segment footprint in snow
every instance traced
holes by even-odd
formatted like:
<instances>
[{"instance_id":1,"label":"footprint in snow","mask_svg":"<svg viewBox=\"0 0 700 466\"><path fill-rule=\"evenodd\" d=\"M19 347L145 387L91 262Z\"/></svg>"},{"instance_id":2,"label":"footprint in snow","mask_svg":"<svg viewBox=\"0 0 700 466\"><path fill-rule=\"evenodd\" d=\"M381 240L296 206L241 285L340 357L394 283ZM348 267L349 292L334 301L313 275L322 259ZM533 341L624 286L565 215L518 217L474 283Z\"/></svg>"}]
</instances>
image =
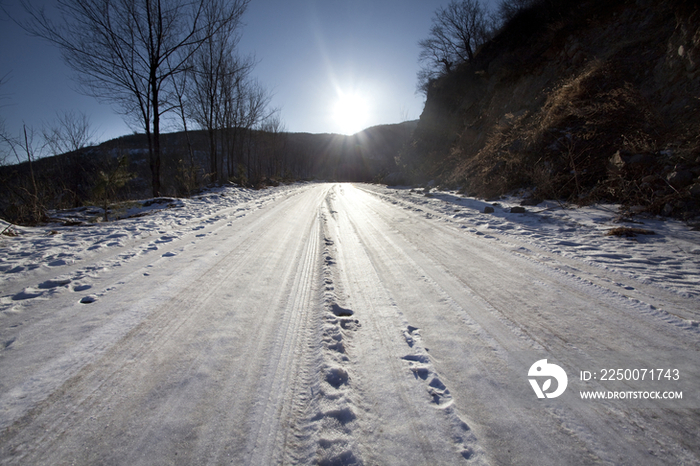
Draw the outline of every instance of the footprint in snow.
<instances>
[{"instance_id":1,"label":"footprint in snow","mask_svg":"<svg viewBox=\"0 0 700 466\"><path fill-rule=\"evenodd\" d=\"M331 309L334 314L339 317L348 317L353 315L355 313L351 309L347 309L342 307L335 303L331 305Z\"/></svg>"},{"instance_id":2,"label":"footprint in snow","mask_svg":"<svg viewBox=\"0 0 700 466\"><path fill-rule=\"evenodd\" d=\"M415 378L417 379L419 378L425 381L430 374L430 370L428 367L420 365L414 365L410 367L410 368L413 373Z\"/></svg>"},{"instance_id":3,"label":"footprint in snow","mask_svg":"<svg viewBox=\"0 0 700 466\"><path fill-rule=\"evenodd\" d=\"M145 248L140 252L143 254L145 254L151 251L157 251L159 247L152 243Z\"/></svg>"},{"instance_id":4,"label":"footprint in snow","mask_svg":"<svg viewBox=\"0 0 700 466\"><path fill-rule=\"evenodd\" d=\"M409 347L413 347L416 342L414 335L417 337L420 335L416 333L419 329L415 327L409 325L405 331L403 331L403 333L405 340Z\"/></svg>"},{"instance_id":5,"label":"footprint in snow","mask_svg":"<svg viewBox=\"0 0 700 466\"><path fill-rule=\"evenodd\" d=\"M451 401L452 398L449 391L439 378L434 377L429 384L428 392L433 398L433 402L438 405L442 405L445 406L447 401Z\"/></svg>"},{"instance_id":6,"label":"footprint in snow","mask_svg":"<svg viewBox=\"0 0 700 466\"><path fill-rule=\"evenodd\" d=\"M87 295L80 299L82 300L78 301L82 304L89 304L93 303L97 301L97 297L94 295Z\"/></svg>"},{"instance_id":7,"label":"footprint in snow","mask_svg":"<svg viewBox=\"0 0 700 466\"><path fill-rule=\"evenodd\" d=\"M14 295L12 298L13 301L17 301L21 300L32 299L41 296L43 292L29 288L25 288L24 290Z\"/></svg>"},{"instance_id":8,"label":"footprint in snow","mask_svg":"<svg viewBox=\"0 0 700 466\"><path fill-rule=\"evenodd\" d=\"M56 267L66 265L67 263L65 260L61 259L57 260L55 260L51 262L50 261L47 265L51 267Z\"/></svg>"},{"instance_id":9,"label":"footprint in snow","mask_svg":"<svg viewBox=\"0 0 700 466\"><path fill-rule=\"evenodd\" d=\"M411 362L415 362L427 364L431 361L427 355L420 354L413 354L402 357L402 359Z\"/></svg>"},{"instance_id":10,"label":"footprint in snow","mask_svg":"<svg viewBox=\"0 0 700 466\"><path fill-rule=\"evenodd\" d=\"M334 409L322 413L322 417L334 419L338 421L341 425L345 425L353 421L356 417L356 416L352 409L348 407L342 407L344 408ZM347 464L345 463L337 463L340 464Z\"/></svg>"},{"instance_id":11,"label":"footprint in snow","mask_svg":"<svg viewBox=\"0 0 700 466\"><path fill-rule=\"evenodd\" d=\"M172 257L178 255L175 253L171 252L167 252L163 254L162 257Z\"/></svg>"},{"instance_id":12,"label":"footprint in snow","mask_svg":"<svg viewBox=\"0 0 700 466\"><path fill-rule=\"evenodd\" d=\"M325 376L325 380L332 386L337 389L342 385L347 383L349 377L348 372L344 369L340 367L334 367L327 370Z\"/></svg>"},{"instance_id":13,"label":"footprint in snow","mask_svg":"<svg viewBox=\"0 0 700 466\"><path fill-rule=\"evenodd\" d=\"M339 319L339 323L342 329L347 330L356 331L361 325L357 319Z\"/></svg>"},{"instance_id":14,"label":"footprint in snow","mask_svg":"<svg viewBox=\"0 0 700 466\"><path fill-rule=\"evenodd\" d=\"M38 285L40 289L49 289L67 285L73 281L69 278L54 278L56 279L47 280Z\"/></svg>"}]
</instances>

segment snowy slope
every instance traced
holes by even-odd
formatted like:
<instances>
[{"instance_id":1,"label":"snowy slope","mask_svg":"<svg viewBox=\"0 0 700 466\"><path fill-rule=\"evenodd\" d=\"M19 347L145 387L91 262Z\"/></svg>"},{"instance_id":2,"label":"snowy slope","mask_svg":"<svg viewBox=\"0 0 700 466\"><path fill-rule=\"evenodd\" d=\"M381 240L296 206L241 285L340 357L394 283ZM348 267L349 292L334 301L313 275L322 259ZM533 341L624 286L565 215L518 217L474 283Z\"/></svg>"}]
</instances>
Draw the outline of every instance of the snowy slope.
<instances>
[{"instance_id":1,"label":"snowy slope","mask_svg":"<svg viewBox=\"0 0 700 466\"><path fill-rule=\"evenodd\" d=\"M613 205L568 210L556 205L529 207L526 214L511 214L507 199L490 214L482 214L485 203L446 191L429 197L410 190L348 184L297 184L259 191L228 187L190 199L150 206L146 215L107 223L18 229L18 236L0 238L0 463L5 464L279 464L699 464L700 360L700 234L677 222L650 219L632 226L656 232L631 238L604 235L619 225ZM528 380L529 367L545 357L565 368L569 386L560 398L538 400ZM679 368L680 381L580 381L580 371L650 367ZM580 390L683 390L683 401L581 400Z\"/></svg>"}]
</instances>

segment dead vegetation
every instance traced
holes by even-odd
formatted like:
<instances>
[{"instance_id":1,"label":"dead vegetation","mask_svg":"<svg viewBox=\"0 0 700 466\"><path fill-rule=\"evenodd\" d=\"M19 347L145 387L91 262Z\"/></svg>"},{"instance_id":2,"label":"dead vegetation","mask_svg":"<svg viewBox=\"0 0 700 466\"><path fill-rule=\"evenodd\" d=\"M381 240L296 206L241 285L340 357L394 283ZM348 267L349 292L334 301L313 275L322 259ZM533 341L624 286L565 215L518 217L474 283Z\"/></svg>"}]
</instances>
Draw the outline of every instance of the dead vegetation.
<instances>
[{"instance_id":1,"label":"dead vegetation","mask_svg":"<svg viewBox=\"0 0 700 466\"><path fill-rule=\"evenodd\" d=\"M698 6L681 1L648 2L644 0L603 2L598 0L578 2L547 24L530 31L503 31L479 53L482 58L433 84L412 148L403 156L409 166L421 160L419 172L443 184L462 187L465 192L487 198L526 188L538 199L562 199L581 204L602 201L621 202L630 213L646 212L688 218L700 213L700 144L697 129L700 125L700 26ZM431 143L438 137L437 126L448 132L440 144ZM540 2L538 9L547 8L548 2ZM517 34L530 34L517 40Z\"/></svg>"}]
</instances>

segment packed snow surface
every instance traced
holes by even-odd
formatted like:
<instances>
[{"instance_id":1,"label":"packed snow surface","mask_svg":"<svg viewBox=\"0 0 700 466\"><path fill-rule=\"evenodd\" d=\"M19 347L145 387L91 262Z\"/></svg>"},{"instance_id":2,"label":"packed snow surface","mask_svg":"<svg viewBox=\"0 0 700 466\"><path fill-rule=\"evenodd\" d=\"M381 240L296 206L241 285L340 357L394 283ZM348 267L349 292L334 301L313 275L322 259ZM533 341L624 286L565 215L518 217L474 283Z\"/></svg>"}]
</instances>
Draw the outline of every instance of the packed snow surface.
<instances>
[{"instance_id":1,"label":"packed snow surface","mask_svg":"<svg viewBox=\"0 0 700 466\"><path fill-rule=\"evenodd\" d=\"M222 187L188 199L158 199L132 206L117 221L100 222L98 209L52 213L63 222L35 228L9 227L0 240L0 464L383 464L523 464L700 464L700 314L700 233L679 222L652 218L621 218L615 205L574 208L547 202L513 214L516 198L489 203L448 192L360 184L306 183L254 191L236 187ZM584 399L582 392L611 393L610 399ZM672 393L672 399L655 399L654 393ZM631 236L608 235L614 228Z\"/></svg>"}]
</instances>

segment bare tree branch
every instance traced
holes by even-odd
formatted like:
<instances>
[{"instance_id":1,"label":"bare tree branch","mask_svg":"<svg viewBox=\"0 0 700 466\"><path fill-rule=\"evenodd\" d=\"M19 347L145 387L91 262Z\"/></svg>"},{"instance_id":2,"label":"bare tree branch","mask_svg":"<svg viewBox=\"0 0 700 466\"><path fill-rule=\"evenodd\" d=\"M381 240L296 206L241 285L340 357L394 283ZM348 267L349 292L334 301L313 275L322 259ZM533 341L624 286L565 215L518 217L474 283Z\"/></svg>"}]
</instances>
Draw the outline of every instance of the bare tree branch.
<instances>
[{"instance_id":1,"label":"bare tree branch","mask_svg":"<svg viewBox=\"0 0 700 466\"><path fill-rule=\"evenodd\" d=\"M42 130L43 139L53 155L58 155L79 150L93 144L95 134L95 130L91 128L89 118L83 112L70 111L57 114L56 121L50 126Z\"/></svg>"},{"instance_id":2,"label":"bare tree branch","mask_svg":"<svg viewBox=\"0 0 700 466\"><path fill-rule=\"evenodd\" d=\"M427 92L428 83L437 77L451 72L458 63L469 62L473 61L477 48L488 40L492 31L491 21L478 0L454 0L446 7L437 9L433 21L428 38L421 40L418 44L420 48L419 60L423 65L418 74L418 91Z\"/></svg>"},{"instance_id":3,"label":"bare tree branch","mask_svg":"<svg viewBox=\"0 0 700 466\"><path fill-rule=\"evenodd\" d=\"M124 114L137 117L148 138L153 195L160 195L160 127L162 115L176 107L178 103L169 101L174 94L172 78L184 72L191 57L213 35L226 28L236 29L250 0L56 0L60 21L53 21L43 8L37 9L26 0L20 0L31 18L20 25L31 34L46 39L59 47L66 62L76 73L76 79L82 92L95 98L115 104Z\"/></svg>"}]
</instances>

